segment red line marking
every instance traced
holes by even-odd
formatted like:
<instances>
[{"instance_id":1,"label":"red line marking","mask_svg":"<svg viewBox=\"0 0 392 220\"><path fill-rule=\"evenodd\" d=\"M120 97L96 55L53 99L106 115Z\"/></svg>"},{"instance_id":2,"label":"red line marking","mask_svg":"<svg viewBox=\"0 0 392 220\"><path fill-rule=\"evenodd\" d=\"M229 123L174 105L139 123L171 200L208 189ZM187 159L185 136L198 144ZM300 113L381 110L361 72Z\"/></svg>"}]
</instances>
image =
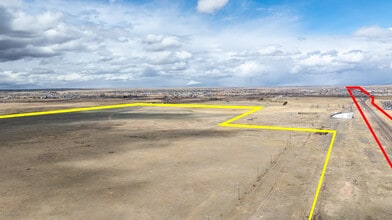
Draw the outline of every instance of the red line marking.
<instances>
[{"instance_id":1,"label":"red line marking","mask_svg":"<svg viewBox=\"0 0 392 220\"><path fill-rule=\"evenodd\" d=\"M388 155L385 150L380 141L369 122L361 108L355 97L352 92L352 90L359 90L371 98L371 104L375 107L385 115L391 120L392 120L392 117L379 106L374 102L374 96L373 96L367 91L361 87L359 86L347 86L346 88L348 92L359 111L361 115L369 129L374 138L383 154L389 165L392 169L392 163Z\"/></svg>"},{"instance_id":2,"label":"red line marking","mask_svg":"<svg viewBox=\"0 0 392 220\"><path fill-rule=\"evenodd\" d=\"M391 120L392 120L392 116L387 113L387 112L382 109L382 107L381 107L375 103L375 97L373 96L367 91L361 87L359 86L347 86L346 88L351 90L356 89L357 89L364 93L369 97L371 98L371 104L375 107L380 111L387 117Z\"/></svg>"}]
</instances>

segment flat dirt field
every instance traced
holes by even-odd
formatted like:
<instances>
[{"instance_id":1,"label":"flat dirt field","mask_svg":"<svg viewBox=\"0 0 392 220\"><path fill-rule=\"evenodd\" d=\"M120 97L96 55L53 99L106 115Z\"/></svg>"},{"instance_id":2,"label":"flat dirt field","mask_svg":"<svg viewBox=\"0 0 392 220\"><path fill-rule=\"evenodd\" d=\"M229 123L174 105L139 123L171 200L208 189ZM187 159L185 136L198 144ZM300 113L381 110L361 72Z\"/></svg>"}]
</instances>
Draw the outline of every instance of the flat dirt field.
<instances>
[{"instance_id":1,"label":"flat dirt field","mask_svg":"<svg viewBox=\"0 0 392 220\"><path fill-rule=\"evenodd\" d=\"M218 124L243 113L248 110L179 108L171 107L132 107L128 108L7 119L0 119L0 219L307 219L310 211L332 135L293 131L282 131L219 127ZM355 107L355 118L351 120L335 120L330 118L330 114L349 109L352 104L351 98L288 98L285 106L279 101L212 102L203 104L266 106L262 110L234 122L243 124L332 129L337 130L337 135L313 219L392 219L392 171ZM0 114L94 105L100 103L33 103L29 104L0 104ZM392 148L387 138L383 138L386 148Z\"/></svg>"}]
</instances>

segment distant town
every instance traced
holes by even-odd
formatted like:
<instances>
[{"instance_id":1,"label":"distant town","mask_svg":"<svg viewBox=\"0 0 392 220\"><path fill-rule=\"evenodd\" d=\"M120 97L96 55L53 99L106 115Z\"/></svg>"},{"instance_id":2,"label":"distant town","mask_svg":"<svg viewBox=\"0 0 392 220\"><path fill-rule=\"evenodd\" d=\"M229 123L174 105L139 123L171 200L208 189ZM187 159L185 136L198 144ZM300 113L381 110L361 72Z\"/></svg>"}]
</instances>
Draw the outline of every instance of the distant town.
<instances>
[{"instance_id":1,"label":"distant town","mask_svg":"<svg viewBox=\"0 0 392 220\"><path fill-rule=\"evenodd\" d=\"M0 102L5 103L40 101L66 101L92 99L115 99L138 100L154 100L166 103L175 103L196 102L216 100L262 100L266 98L273 98L277 99L285 97L349 97L345 87L288 87L254 88L184 88L140 89L55 89L33 90L0 90ZM380 97L385 96L392 96L392 86L369 86L368 89L372 95ZM383 102L385 107L392 108L391 102Z\"/></svg>"}]
</instances>

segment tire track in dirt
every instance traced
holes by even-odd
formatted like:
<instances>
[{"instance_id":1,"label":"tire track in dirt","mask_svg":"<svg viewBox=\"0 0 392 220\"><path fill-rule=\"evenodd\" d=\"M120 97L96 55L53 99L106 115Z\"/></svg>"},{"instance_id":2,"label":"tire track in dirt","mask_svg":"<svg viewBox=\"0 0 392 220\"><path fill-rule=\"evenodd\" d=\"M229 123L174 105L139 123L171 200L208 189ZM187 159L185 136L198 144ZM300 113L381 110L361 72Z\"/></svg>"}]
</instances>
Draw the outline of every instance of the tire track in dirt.
<instances>
[{"instance_id":1,"label":"tire track in dirt","mask_svg":"<svg viewBox=\"0 0 392 220\"><path fill-rule=\"evenodd\" d=\"M261 217L263 210L264 207L267 203L272 197L279 188L280 187L278 187L281 182L282 178L282 176L286 167L285 163L281 163L281 161L284 161L290 158L293 148L289 145L288 146L283 152L279 154L279 158L278 159L272 167L272 168L267 171L262 177L259 181L260 183L259 187L263 182L264 179L275 173L278 173L273 184L262 202L260 203L252 217L257 219ZM304 147L308 142L311 136L311 133L307 135L307 136L301 147Z\"/></svg>"}]
</instances>

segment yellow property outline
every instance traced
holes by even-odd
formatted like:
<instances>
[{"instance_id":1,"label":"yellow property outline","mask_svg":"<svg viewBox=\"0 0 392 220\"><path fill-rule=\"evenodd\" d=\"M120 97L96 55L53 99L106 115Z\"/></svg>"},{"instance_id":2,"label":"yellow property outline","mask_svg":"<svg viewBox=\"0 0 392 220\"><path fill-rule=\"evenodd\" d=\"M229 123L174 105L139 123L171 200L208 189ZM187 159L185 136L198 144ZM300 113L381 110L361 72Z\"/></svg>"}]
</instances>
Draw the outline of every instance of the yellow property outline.
<instances>
[{"instance_id":1,"label":"yellow property outline","mask_svg":"<svg viewBox=\"0 0 392 220\"><path fill-rule=\"evenodd\" d=\"M322 129L302 128L286 127L274 126L253 125L245 124L234 124L233 122L258 111L264 108L261 106L233 106L219 105L197 104L171 104L149 103L129 103L127 104L123 104L100 106L88 107L74 108L58 110L54 110L35 112L23 113L0 115L0 119L23 117L56 114L76 112L87 111L102 110L109 109L131 107L137 106L156 107L170 107L193 108L204 108L227 109L245 109L250 110L244 113L219 124L218 126L231 127L241 128L256 129L273 130L296 131L317 133L327 133L332 134L332 136L323 167L317 187L310 212L309 213L308 220L312 219L322 185L329 160L335 140L337 132L336 130L326 130Z\"/></svg>"}]
</instances>

